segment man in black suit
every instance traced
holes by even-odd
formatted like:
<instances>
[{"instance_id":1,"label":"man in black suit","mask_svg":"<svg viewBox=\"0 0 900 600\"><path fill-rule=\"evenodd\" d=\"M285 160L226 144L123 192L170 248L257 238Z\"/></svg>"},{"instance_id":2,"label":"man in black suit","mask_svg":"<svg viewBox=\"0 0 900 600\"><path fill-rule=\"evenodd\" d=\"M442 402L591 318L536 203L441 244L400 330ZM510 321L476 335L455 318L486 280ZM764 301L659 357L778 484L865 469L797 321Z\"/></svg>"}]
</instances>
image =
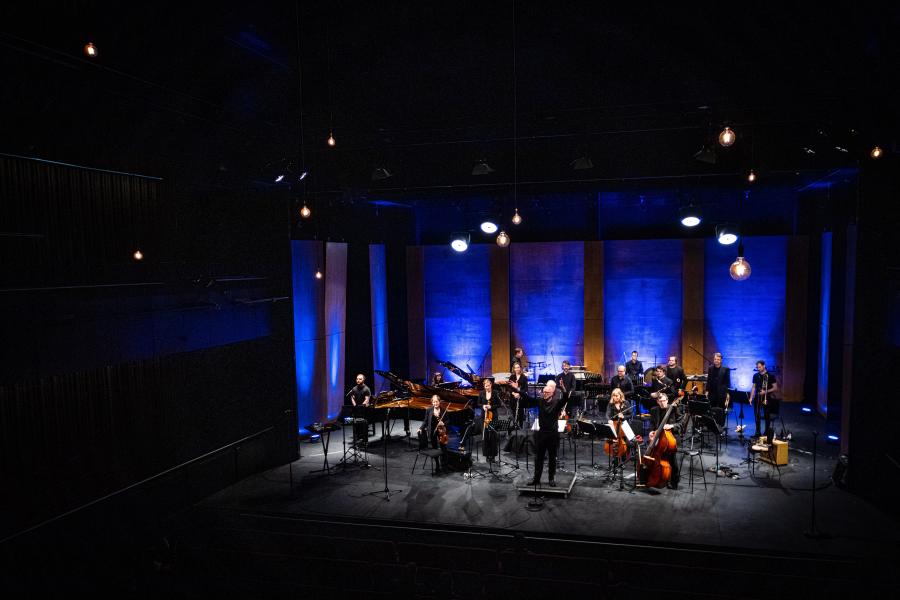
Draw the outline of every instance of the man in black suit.
<instances>
[{"instance_id":1,"label":"man in black suit","mask_svg":"<svg viewBox=\"0 0 900 600\"><path fill-rule=\"evenodd\" d=\"M668 362L666 370L666 377L672 380L676 394L679 390L683 391L686 389L687 381L683 368L677 365L676 356L673 355L668 357Z\"/></svg>"},{"instance_id":2,"label":"man in black suit","mask_svg":"<svg viewBox=\"0 0 900 600\"><path fill-rule=\"evenodd\" d=\"M644 368L641 361L638 360L638 353L636 350L631 352L631 359L626 363L625 367L627 376L632 382L635 387L643 384Z\"/></svg>"},{"instance_id":3,"label":"man in black suit","mask_svg":"<svg viewBox=\"0 0 900 600\"><path fill-rule=\"evenodd\" d=\"M556 457L559 444L558 420L565 403L562 398L554 399L555 387L548 384L543 389L541 398L532 397L525 392L514 392L514 396L519 397L527 407L539 407L539 429L535 434L536 451L534 477L525 484L531 486L538 484L543 470L545 455L549 454L549 487L556 487L555 479Z\"/></svg>"}]
</instances>

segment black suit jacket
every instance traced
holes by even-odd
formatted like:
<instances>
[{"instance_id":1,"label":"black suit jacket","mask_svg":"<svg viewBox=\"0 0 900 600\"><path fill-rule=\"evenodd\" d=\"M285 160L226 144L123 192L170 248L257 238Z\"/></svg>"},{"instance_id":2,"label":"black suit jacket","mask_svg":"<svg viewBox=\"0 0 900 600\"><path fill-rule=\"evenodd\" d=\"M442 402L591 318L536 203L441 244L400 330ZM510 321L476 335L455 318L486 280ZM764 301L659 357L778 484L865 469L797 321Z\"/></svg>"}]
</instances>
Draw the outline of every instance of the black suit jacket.
<instances>
[{"instance_id":1,"label":"black suit jacket","mask_svg":"<svg viewBox=\"0 0 900 600\"><path fill-rule=\"evenodd\" d=\"M730 369L724 365L719 368L717 376L712 376L713 366L709 367L707 373L707 390L709 390L709 400L712 406L724 407L726 394L731 387L730 376Z\"/></svg>"}]
</instances>

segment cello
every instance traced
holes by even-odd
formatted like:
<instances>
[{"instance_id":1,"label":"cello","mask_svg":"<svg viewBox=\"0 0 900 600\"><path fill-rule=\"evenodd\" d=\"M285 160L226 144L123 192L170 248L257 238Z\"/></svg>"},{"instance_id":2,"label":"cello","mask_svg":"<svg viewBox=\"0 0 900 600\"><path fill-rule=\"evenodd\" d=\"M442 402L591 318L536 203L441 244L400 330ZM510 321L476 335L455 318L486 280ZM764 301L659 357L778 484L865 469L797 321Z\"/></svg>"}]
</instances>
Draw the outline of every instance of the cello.
<instances>
[{"instance_id":1,"label":"cello","mask_svg":"<svg viewBox=\"0 0 900 600\"><path fill-rule=\"evenodd\" d=\"M620 411L614 421L614 431L616 435L616 439L608 439L605 443L604 448L605 454L618 458L622 458L627 454L628 444L625 438L625 434L621 423L624 418L624 414L631 410L633 407L628 407Z\"/></svg>"},{"instance_id":2,"label":"cello","mask_svg":"<svg viewBox=\"0 0 900 600\"><path fill-rule=\"evenodd\" d=\"M673 411L682 398L678 396L668 407L655 432L654 437L643 456L639 458L640 467L640 480L648 487L662 488L668 484L671 476L671 465L668 459L673 456L677 448L676 439L670 430L665 429Z\"/></svg>"}]
</instances>

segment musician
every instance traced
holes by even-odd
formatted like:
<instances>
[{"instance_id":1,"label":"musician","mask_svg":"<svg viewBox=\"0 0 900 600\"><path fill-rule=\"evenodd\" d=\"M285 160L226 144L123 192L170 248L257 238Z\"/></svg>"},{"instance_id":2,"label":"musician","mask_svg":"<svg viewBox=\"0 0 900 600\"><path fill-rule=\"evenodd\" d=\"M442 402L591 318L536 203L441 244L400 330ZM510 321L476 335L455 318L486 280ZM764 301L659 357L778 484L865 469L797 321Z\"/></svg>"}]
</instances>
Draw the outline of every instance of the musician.
<instances>
[{"instance_id":1,"label":"musician","mask_svg":"<svg viewBox=\"0 0 900 600\"><path fill-rule=\"evenodd\" d=\"M686 389L687 381L683 368L677 365L676 356L668 356L668 363L666 369L666 376L672 381L676 391Z\"/></svg>"},{"instance_id":2,"label":"musician","mask_svg":"<svg viewBox=\"0 0 900 600\"><path fill-rule=\"evenodd\" d=\"M509 380L510 384L515 388L517 386L519 390L527 391L527 378L524 374L520 363L513 363L513 370ZM525 409L521 402L517 402L513 397L510 408L516 412L516 426L521 427L525 419ZM518 404L518 410L516 411L516 404Z\"/></svg>"},{"instance_id":3,"label":"musician","mask_svg":"<svg viewBox=\"0 0 900 600\"><path fill-rule=\"evenodd\" d=\"M557 377L557 386L560 390L563 398L565 402L568 402L571 397L572 393L575 389L576 384L575 375L570 370L571 366L569 360L563 360L562 365L563 371Z\"/></svg>"},{"instance_id":4,"label":"musician","mask_svg":"<svg viewBox=\"0 0 900 600\"><path fill-rule=\"evenodd\" d=\"M757 439L761 435L768 435L773 421L773 415L778 412L775 395L778 391L778 385L775 376L767 371L765 361L760 359L756 364L758 372L753 376L749 402L754 407L755 429L755 436ZM766 429L762 432L760 428L761 412L764 418ZM772 443L772 439L767 439L767 443Z\"/></svg>"},{"instance_id":5,"label":"musician","mask_svg":"<svg viewBox=\"0 0 900 600\"><path fill-rule=\"evenodd\" d=\"M437 431L437 426L445 412L447 411L441 408L441 402L439 396L433 395L431 399L432 409L426 411L425 417L421 426L418 431L419 437L426 436L427 443L434 449L438 449L439 441ZM435 457L435 472L439 473L442 469L442 457ZM445 446L441 445L441 451L447 450Z\"/></svg>"},{"instance_id":6,"label":"musician","mask_svg":"<svg viewBox=\"0 0 900 600\"><path fill-rule=\"evenodd\" d=\"M673 385L673 381L665 375L666 371L666 365L657 365L653 382L651 384L651 398L658 399L660 393L672 396L676 393Z\"/></svg>"},{"instance_id":7,"label":"musician","mask_svg":"<svg viewBox=\"0 0 900 600\"><path fill-rule=\"evenodd\" d=\"M644 369L641 361L638 360L638 353L635 349L631 354L631 359L625 364L626 374L630 380L631 379L634 386L640 385L643 380L644 373Z\"/></svg>"},{"instance_id":8,"label":"musician","mask_svg":"<svg viewBox=\"0 0 900 600\"><path fill-rule=\"evenodd\" d=\"M444 382L442 372L437 371L433 373L431 381L431 386L436 387L441 386Z\"/></svg>"},{"instance_id":9,"label":"musician","mask_svg":"<svg viewBox=\"0 0 900 600\"><path fill-rule=\"evenodd\" d=\"M670 430L676 438L680 436L687 426L689 419L689 413L683 409L683 406L679 403L674 407L667 423L664 427L664 430ZM659 393L656 398L657 402L657 406L651 408L651 429L649 437L651 444L655 437L656 431L667 411L669 405L668 396L664 393ZM668 486L672 489L677 489L680 477L678 460L673 456L669 462L671 466L671 474Z\"/></svg>"},{"instance_id":10,"label":"musician","mask_svg":"<svg viewBox=\"0 0 900 600\"><path fill-rule=\"evenodd\" d=\"M536 451L534 477L525 484L530 486L538 484L543 470L545 455L549 454L549 487L556 487L555 474L557 461L556 457L559 444L558 419L564 407L565 401L561 399L554 399L555 387L549 383L543 388L541 398L532 397L526 391L514 392L514 396L519 397L524 405L530 407L539 407L539 429L535 434Z\"/></svg>"},{"instance_id":11,"label":"musician","mask_svg":"<svg viewBox=\"0 0 900 600\"><path fill-rule=\"evenodd\" d=\"M722 364L722 353L716 352L713 356L713 364L708 367L706 389L708 399L712 408L716 408L727 409L730 399L728 391L731 387L730 376L730 369Z\"/></svg>"},{"instance_id":12,"label":"musician","mask_svg":"<svg viewBox=\"0 0 900 600\"><path fill-rule=\"evenodd\" d=\"M356 386L352 388L346 397L346 404L350 404L353 406L369 406L372 394L370 388L365 383L365 376L359 373L356 377Z\"/></svg>"},{"instance_id":13,"label":"musician","mask_svg":"<svg viewBox=\"0 0 900 600\"><path fill-rule=\"evenodd\" d=\"M626 376L626 369L625 365L619 365L617 368L617 374L610 379L610 384L613 391L617 389L620 389L626 399L632 399L634 392L634 385L631 379Z\"/></svg>"},{"instance_id":14,"label":"musician","mask_svg":"<svg viewBox=\"0 0 900 600\"><path fill-rule=\"evenodd\" d=\"M626 398L621 388L614 388L612 391L609 404L607 405L606 414L609 426L614 429L614 420L627 420L630 416L630 410L632 405Z\"/></svg>"},{"instance_id":15,"label":"musician","mask_svg":"<svg viewBox=\"0 0 900 600\"><path fill-rule=\"evenodd\" d=\"M514 368L515 364L519 364L523 373L525 373L528 369L528 360L526 355L521 347L516 347L514 350L514 355L511 366L511 370Z\"/></svg>"}]
</instances>

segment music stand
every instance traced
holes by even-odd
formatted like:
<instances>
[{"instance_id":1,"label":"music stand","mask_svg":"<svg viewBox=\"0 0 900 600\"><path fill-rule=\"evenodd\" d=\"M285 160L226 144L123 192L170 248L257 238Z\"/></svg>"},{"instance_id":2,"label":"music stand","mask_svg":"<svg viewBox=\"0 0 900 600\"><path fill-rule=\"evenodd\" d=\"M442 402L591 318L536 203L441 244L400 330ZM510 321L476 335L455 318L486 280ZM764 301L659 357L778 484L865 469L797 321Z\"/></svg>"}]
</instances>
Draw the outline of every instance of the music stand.
<instances>
[{"instance_id":1,"label":"music stand","mask_svg":"<svg viewBox=\"0 0 900 600\"><path fill-rule=\"evenodd\" d=\"M718 472L720 468L719 462L720 442L722 430L714 418L710 415L698 415L697 419L700 423L701 427L707 429L705 430L714 433L716 441L715 448L715 459L716 457L715 469L718 478ZM702 440L701 442L701 453L702 451Z\"/></svg>"}]
</instances>

